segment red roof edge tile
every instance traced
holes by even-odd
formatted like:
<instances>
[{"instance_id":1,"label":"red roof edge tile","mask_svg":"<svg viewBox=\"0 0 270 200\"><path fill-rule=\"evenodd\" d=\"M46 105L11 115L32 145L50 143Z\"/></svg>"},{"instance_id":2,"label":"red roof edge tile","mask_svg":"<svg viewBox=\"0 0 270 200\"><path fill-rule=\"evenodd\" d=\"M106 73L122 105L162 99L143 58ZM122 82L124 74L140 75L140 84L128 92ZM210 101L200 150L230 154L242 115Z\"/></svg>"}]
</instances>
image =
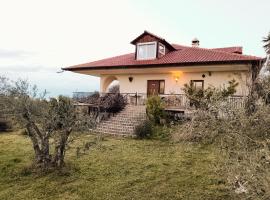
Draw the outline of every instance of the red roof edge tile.
<instances>
[{"instance_id":1,"label":"red roof edge tile","mask_svg":"<svg viewBox=\"0 0 270 200\"><path fill-rule=\"evenodd\" d=\"M172 45L163 38L152 33L146 30L143 32L143 33L136 38L130 42L131 44L135 45L138 40L145 35L149 35L161 41L171 50L177 50L172 46L174 45Z\"/></svg>"}]
</instances>

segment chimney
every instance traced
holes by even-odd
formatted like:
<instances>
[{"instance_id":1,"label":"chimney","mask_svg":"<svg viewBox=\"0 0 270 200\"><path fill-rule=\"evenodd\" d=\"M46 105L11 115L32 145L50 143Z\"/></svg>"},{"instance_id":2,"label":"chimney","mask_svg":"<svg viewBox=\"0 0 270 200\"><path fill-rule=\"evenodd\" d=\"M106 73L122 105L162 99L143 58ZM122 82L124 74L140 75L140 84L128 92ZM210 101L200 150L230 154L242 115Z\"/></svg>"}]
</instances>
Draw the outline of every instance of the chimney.
<instances>
[{"instance_id":1,"label":"chimney","mask_svg":"<svg viewBox=\"0 0 270 200\"><path fill-rule=\"evenodd\" d=\"M196 38L195 37L192 41L192 47L199 47L199 45L200 41Z\"/></svg>"}]
</instances>

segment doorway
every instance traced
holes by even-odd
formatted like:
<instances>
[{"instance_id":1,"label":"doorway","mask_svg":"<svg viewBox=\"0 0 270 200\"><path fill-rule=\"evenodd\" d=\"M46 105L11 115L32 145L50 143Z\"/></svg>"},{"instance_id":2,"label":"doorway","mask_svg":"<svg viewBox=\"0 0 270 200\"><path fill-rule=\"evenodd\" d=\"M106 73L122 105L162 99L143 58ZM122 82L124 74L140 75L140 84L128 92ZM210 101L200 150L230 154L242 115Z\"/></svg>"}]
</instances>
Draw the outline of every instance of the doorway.
<instances>
[{"instance_id":1,"label":"doorway","mask_svg":"<svg viewBox=\"0 0 270 200\"><path fill-rule=\"evenodd\" d=\"M165 80L148 80L147 83L147 96L151 96L155 95L164 94L165 86Z\"/></svg>"}]
</instances>

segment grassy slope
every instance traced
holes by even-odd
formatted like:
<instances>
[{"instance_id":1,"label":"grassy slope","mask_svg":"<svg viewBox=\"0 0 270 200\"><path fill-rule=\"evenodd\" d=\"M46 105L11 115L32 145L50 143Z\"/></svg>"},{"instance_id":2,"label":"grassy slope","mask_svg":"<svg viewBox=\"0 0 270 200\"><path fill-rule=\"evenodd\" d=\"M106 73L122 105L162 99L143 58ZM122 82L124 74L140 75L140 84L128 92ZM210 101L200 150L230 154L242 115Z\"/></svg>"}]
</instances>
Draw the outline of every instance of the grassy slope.
<instances>
[{"instance_id":1,"label":"grassy slope","mask_svg":"<svg viewBox=\"0 0 270 200\"><path fill-rule=\"evenodd\" d=\"M213 172L213 165L218 156L213 147L201 147L193 145L179 144L170 144L167 142L126 139L120 139L106 138L101 145L90 150L84 155L77 158L75 151L77 146L82 146L82 143L92 140L94 136L81 136L74 143L68 153L67 157L67 161L71 167L70 173L60 176L55 174L43 175L28 173L25 167L31 165L32 153L31 145L29 139L16 133L8 134L0 134L0 199L99 199L165 199L231 199L228 195L222 179Z\"/></svg>"}]
</instances>

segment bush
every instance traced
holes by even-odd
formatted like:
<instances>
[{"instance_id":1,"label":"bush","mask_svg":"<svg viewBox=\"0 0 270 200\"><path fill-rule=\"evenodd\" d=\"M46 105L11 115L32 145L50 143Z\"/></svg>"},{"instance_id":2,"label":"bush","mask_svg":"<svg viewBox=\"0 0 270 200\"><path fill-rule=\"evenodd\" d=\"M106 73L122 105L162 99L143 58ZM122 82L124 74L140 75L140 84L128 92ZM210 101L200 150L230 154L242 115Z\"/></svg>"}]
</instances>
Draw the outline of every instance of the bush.
<instances>
[{"instance_id":1,"label":"bush","mask_svg":"<svg viewBox=\"0 0 270 200\"><path fill-rule=\"evenodd\" d=\"M171 131L172 129L166 126L162 126L158 125L157 126L153 126L153 134L152 138L163 141L167 141L169 140L171 135Z\"/></svg>"},{"instance_id":2,"label":"bush","mask_svg":"<svg viewBox=\"0 0 270 200\"><path fill-rule=\"evenodd\" d=\"M213 144L220 147L220 152L223 158L219 163L216 163L217 168L216 170L221 174L225 176L231 189L238 193L247 194L246 199L270 199L270 180L269 178L270 170L269 166L270 160L270 107L265 105L259 105L255 112L250 115L247 115L244 109L235 109L231 108L226 111L221 106L217 106L214 108L217 112L222 110L223 115L219 116L213 114L213 111L198 110L192 119L192 120L178 126L176 131L173 135L174 141L180 141L197 142L201 144Z\"/></svg>"},{"instance_id":3,"label":"bush","mask_svg":"<svg viewBox=\"0 0 270 200\"><path fill-rule=\"evenodd\" d=\"M162 120L166 118L165 110L165 106L160 97L158 96L153 96L149 98L148 97L146 104L146 112L149 119L151 121L155 124L160 124Z\"/></svg>"},{"instance_id":4,"label":"bush","mask_svg":"<svg viewBox=\"0 0 270 200\"><path fill-rule=\"evenodd\" d=\"M193 83L187 84L185 84L183 90L190 102L190 106L194 106L197 109L209 109L212 103L219 101L223 101L226 98L236 93L236 87L240 84L237 82L233 79L234 80L228 81L228 86L226 87L222 87L218 88L212 87L212 86L205 89L197 89L194 85Z\"/></svg>"},{"instance_id":5,"label":"bush","mask_svg":"<svg viewBox=\"0 0 270 200\"><path fill-rule=\"evenodd\" d=\"M104 96L100 97L99 102L99 104L102 108L105 111L109 113L115 113L119 112L124 109L127 104L127 101L125 97L119 93L114 93L116 94L107 94Z\"/></svg>"},{"instance_id":6,"label":"bush","mask_svg":"<svg viewBox=\"0 0 270 200\"><path fill-rule=\"evenodd\" d=\"M153 130L151 121L147 120L145 120L135 127L135 134L138 139L148 139L152 137L153 135Z\"/></svg>"},{"instance_id":7,"label":"bush","mask_svg":"<svg viewBox=\"0 0 270 200\"><path fill-rule=\"evenodd\" d=\"M121 85L118 84L114 85L110 87L108 92L111 93L120 93L120 86Z\"/></svg>"},{"instance_id":8,"label":"bush","mask_svg":"<svg viewBox=\"0 0 270 200\"><path fill-rule=\"evenodd\" d=\"M12 126L11 122L5 119L0 119L0 131L4 131L2 132L7 131L8 131L12 130Z\"/></svg>"},{"instance_id":9,"label":"bush","mask_svg":"<svg viewBox=\"0 0 270 200\"><path fill-rule=\"evenodd\" d=\"M92 104L97 102L100 97L100 96L99 92L95 91L92 95L89 96L84 99L82 99L82 102L84 102Z\"/></svg>"}]
</instances>

